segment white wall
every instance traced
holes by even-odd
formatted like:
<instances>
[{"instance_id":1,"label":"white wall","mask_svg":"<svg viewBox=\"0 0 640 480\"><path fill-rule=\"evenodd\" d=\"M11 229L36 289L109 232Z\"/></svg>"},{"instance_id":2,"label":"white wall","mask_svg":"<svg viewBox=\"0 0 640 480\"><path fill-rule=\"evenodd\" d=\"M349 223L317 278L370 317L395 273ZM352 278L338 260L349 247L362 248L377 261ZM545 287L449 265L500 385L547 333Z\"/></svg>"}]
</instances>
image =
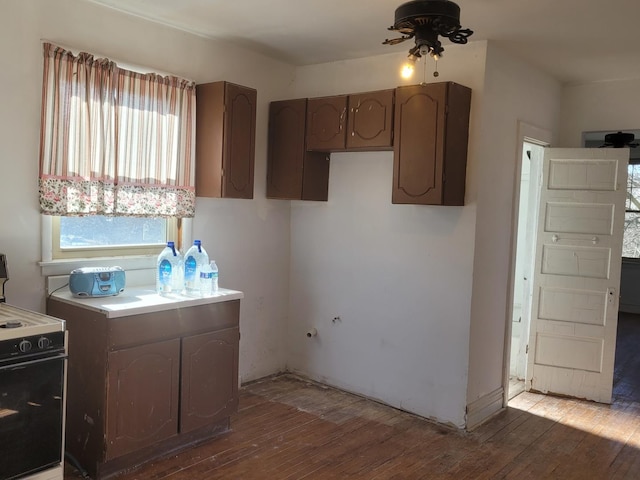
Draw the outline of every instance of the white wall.
<instances>
[{"instance_id":1,"label":"white wall","mask_svg":"<svg viewBox=\"0 0 640 480\"><path fill-rule=\"evenodd\" d=\"M42 40L106 56L114 60L139 65L189 78L199 83L225 80L255 88L258 92L256 153L254 200L226 200L198 198L193 228L195 238L200 238L220 268L221 286L245 291L245 298L241 303L240 373L244 380L256 378L284 369L284 334L288 304L289 243L289 204L265 200L267 119L268 103L272 98L284 96L294 74L293 68L230 45L212 41L107 9L91 3L74 0L1 0L0 5L0 40L5 47L0 58L0 166L1 176L0 201L4 208L0 225L0 252L7 253L10 277L6 291L10 303L44 312L44 281L38 265L41 255L38 195L38 160L42 62Z\"/></svg>"},{"instance_id":2,"label":"white wall","mask_svg":"<svg viewBox=\"0 0 640 480\"><path fill-rule=\"evenodd\" d=\"M447 46L444 57L439 63L440 81L454 81L472 88L471 124L466 203L465 207L391 205L393 152L367 152L331 154L328 202L293 202L291 209L291 303L288 333L288 368L316 379L458 427L464 426L468 359L469 323L475 223L478 161L476 157L479 114L482 104L485 51L485 42L473 42L464 46ZM354 93L394 87L399 84L398 67L406 56L405 48L396 47L396 53L378 57L299 68L294 88L296 97ZM304 333L314 326L319 334L309 340ZM433 63L429 61L427 83L435 80L430 74ZM414 84L423 80L419 74Z\"/></svg>"},{"instance_id":3,"label":"white wall","mask_svg":"<svg viewBox=\"0 0 640 480\"><path fill-rule=\"evenodd\" d=\"M508 321L509 288L512 252L513 211L518 207L514 197L518 157L518 122L522 121L541 129L557 132L559 118L561 87L559 82L513 57L492 43L488 43L485 84L478 151L478 203L475 236L475 251L473 271L473 296L471 304L471 317L469 359L468 403L472 404L499 390L503 382L503 367L505 356L505 326Z\"/></svg>"},{"instance_id":4,"label":"white wall","mask_svg":"<svg viewBox=\"0 0 640 480\"><path fill-rule=\"evenodd\" d=\"M635 130L640 129L640 79L624 80L564 86L562 93L560 141L560 146L567 147L582 147L582 132L589 131L602 131Z\"/></svg>"}]
</instances>

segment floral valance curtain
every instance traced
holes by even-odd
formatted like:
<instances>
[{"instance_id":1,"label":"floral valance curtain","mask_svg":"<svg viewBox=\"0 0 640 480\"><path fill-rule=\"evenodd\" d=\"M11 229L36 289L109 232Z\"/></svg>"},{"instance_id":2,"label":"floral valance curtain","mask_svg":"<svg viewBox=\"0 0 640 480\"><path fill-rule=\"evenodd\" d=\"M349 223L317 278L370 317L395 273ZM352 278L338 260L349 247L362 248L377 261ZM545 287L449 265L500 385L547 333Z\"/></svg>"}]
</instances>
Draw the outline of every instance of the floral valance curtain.
<instances>
[{"instance_id":1,"label":"floral valance curtain","mask_svg":"<svg viewBox=\"0 0 640 480\"><path fill-rule=\"evenodd\" d=\"M123 69L107 59L96 59L88 53L75 54L45 42L40 152L40 173L39 180L41 213L52 215L102 215L156 217L194 217L195 207L195 83L186 80L152 74L142 74Z\"/></svg>"}]
</instances>

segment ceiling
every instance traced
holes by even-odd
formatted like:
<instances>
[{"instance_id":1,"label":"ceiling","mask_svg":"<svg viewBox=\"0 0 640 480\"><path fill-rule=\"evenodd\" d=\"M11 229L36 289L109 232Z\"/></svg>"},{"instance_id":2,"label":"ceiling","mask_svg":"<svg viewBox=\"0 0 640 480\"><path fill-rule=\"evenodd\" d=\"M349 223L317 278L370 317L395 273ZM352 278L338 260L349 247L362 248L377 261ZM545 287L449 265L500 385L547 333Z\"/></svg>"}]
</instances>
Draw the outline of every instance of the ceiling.
<instances>
[{"instance_id":1,"label":"ceiling","mask_svg":"<svg viewBox=\"0 0 640 480\"><path fill-rule=\"evenodd\" d=\"M382 45L383 40L400 36L386 29L393 24L395 10L403 1L371 0L87 0L207 37L227 40L295 65L307 65L389 53L407 51L414 43L409 41L394 46ZM582 83L617 79L640 78L640 29L638 23L640 0L456 0L461 10L461 25L474 31L469 41L490 40L565 83ZM444 61L456 60L446 53L449 41L444 40Z\"/></svg>"}]
</instances>

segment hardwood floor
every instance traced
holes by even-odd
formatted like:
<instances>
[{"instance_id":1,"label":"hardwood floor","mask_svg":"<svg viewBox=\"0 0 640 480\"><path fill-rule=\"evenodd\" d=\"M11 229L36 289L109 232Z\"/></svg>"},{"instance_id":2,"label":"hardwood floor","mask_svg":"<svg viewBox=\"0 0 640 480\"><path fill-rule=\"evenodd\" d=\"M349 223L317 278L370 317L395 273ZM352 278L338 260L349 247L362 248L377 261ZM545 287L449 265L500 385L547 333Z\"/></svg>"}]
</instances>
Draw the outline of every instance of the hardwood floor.
<instances>
[{"instance_id":1,"label":"hardwood floor","mask_svg":"<svg viewBox=\"0 0 640 480\"><path fill-rule=\"evenodd\" d=\"M506 410L473 432L461 432L369 400L289 375L277 376L252 383L242 388L239 411L232 419L232 430L216 439L165 459L142 466L138 470L121 475L117 480L189 480L240 479L245 480L356 479L371 480L394 479L593 479L640 479L640 387L640 317L628 316L620 321L614 389L614 404L607 405L524 392L512 399ZM82 478L71 466L67 466L65 480Z\"/></svg>"}]
</instances>

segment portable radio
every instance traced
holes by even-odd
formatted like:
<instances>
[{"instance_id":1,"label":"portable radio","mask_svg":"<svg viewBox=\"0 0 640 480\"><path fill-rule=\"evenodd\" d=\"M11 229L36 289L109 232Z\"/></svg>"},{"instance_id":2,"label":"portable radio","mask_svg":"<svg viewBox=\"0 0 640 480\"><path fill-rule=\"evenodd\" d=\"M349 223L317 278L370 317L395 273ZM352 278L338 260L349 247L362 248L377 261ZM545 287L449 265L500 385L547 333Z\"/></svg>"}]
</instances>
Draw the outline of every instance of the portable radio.
<instances>
[{"instance_id":1,"label":"portable radio","mask_svg":"<svg viewBox=\"0 0 640 480\"><path fill-rule=\"evenodd\" d=\"M69 279L69 288L74 297L88 297L111 296L117 295L123 291L125 286L125 271L120 267L86 267L75 269L71 272Z\"/></svg>"}]
</instances>

